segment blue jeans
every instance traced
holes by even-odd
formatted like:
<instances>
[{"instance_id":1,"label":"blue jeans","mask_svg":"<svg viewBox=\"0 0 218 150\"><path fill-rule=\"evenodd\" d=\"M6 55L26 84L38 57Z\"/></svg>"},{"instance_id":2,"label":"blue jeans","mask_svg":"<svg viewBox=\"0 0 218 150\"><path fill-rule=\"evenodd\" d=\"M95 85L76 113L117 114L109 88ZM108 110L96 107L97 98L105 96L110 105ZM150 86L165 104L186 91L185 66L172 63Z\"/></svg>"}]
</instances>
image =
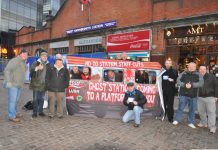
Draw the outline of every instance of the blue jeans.
<instances>
[{"instance_id":1,"label":"blue jeans","mask_svg":"<svg viewBox=\"0 0 218 150\"><path fill-rule=\"evenodd\" d=\"M8 119L12 119L16 118L17 110L17 104L20 97L21 92L21 88L13 87L11 88L7 88L8 98Z\"/></svg>"},{"instance_id":2,"label":"blue jeans","mask_svg":"<svg viewBox=\"0 0 218 150\"><path fill-rule=\"evenodd\" d=\"M195 123L194 119L195 121L195 112L197 105L197 98L195 97L193 98L185 96L180 96L179 99L179 106L176 113L175 120L179 122L181 121L182 117L183 111L186 105L188 104L189 109L188 116L188 124L193 124Z\"/></svg>"},{"instance_id":3,"label":"blue jeans","mask_svg":"<svg viewBox=\"0 0 218 150\"><path fill-rule=\"evenodd\" d=\"M143 111L143 109L139 106L134 106L133 110L128 110L124 115L122 119L123 122L126 123L130 121L130 120L134 120L136 124L140 124L140 116Z\"/></svg>"},{"instance_id":4,"label":"blue jeans","mask_svg":"<svg viewBox=\"0 0 218 150\"><path fill-rule=\"evenodd\" d=\"M33 91L33 114L42 113L43 113L43 109L44 101L45 91Z\"/></svg>"}]
</instances>

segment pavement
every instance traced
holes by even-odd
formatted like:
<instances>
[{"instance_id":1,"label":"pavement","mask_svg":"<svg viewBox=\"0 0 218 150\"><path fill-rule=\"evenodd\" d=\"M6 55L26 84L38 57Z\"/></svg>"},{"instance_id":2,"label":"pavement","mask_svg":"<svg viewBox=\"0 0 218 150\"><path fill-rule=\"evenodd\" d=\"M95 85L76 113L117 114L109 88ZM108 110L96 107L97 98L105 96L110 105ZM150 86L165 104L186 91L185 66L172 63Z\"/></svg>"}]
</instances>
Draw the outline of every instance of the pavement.
<instances>
[{"instance_id":1,"label":"pavement","mask_svg":"<svg viewBox=\"0 0 218 150\"><path fill-rule=\"evenodd\" d=\"M149 116L142 118L142 122L140 128L134 128L132 123L124 124L118 119L106 119L92 118L69 116L65 115L63 119L56 118L50 121L47 117L39 117L33 120L31 117L32 112L22 110L22 106L28 101L32 99L32 93L28 88L28 84L26 84L21 95L20 101L17 109L24 115L23 119L21 123L14 123L7 120L7 94L5 89L3 89L2 80L0 80L0 150L166 150L175 149L179 150L194 149L218 149L218 133L210 134L206 128L201 128L193 129L187 126L186 119L187 119L185 114L182 121L177 127L165 121L157 120Z\"/></svg>"}]
</instances>

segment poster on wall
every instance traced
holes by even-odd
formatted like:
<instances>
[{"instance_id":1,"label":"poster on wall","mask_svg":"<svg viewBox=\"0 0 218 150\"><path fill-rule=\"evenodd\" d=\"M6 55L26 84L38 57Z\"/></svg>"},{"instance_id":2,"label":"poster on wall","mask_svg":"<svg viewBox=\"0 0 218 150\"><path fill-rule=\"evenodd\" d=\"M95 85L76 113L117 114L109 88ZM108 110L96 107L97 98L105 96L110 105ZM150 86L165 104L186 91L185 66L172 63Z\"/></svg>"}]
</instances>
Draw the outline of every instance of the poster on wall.
<instances>
[{"instance_id":1,"label":"poster on wall","mask_svg":"<svg viewBox=\"0 0 218 150\"><path fill-rule=\"evenodd\" d=\"M150 39L151 34L151 30L144 30L140 31L132 32L117 34L112 34L107 36L107 52L116 52L139 51L143 51L150 50L151 38Z\"/></svg>"}]
</instances>

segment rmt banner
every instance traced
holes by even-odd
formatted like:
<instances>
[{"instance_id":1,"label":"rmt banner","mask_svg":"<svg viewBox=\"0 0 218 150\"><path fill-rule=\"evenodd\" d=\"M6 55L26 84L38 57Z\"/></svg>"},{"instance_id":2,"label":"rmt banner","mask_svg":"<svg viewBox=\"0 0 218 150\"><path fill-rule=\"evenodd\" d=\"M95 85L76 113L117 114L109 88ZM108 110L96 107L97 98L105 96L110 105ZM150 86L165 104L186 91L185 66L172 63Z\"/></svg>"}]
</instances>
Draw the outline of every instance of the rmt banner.
<instances>
[{"instance_id":1,"label":"rmt banner","mask_svg":"<svg viewBox=\"0 0 218 150\"><path fill-rule=\"evenodd\" d=\"M126 110L124 104L123 106L123 101L125 93L127 89L127 88L126 84L119 83L101 82L96 82L80 80L72 80L71 79L69 88L66 91L67 108L70 115L89 116L105 117L114 118L119 118L123 115ZM136 84L136 88L141 91L145 95L147 99L147 103L144 105L145 110L153 110L158 107L159 103L159 98L157 86L155 85Z\"/></svg>"},{"instance_id":2,"label":"rmt banner","mask_svg":"<svg viewBox=\"0 0 218 150\"><path fill-rule=\"evenodd\" d=\"M140 62L113 60L106 59L84 58L74 57L68 56L66 61L67 63L67 67L71 73L76 69L83 74L84 68L88 68L89 74L89 80L76 79L71 79L69 87L66 90L66 102L67 106L68 114L73 115L84 116L89 117L120 118L126 111L127 107L123 103L124 96L127 89L127 83L136 81L136 74L139 70L143 70L147 72L149 76L149 83L145 84L135 83L135 88L139 90L144 94L147 99L147 102L144 106L144 114L149 114L157 116L163 116L164 111L162 91L161 80L161 76L163 72L159 63L155 62ZM113 70L117 77L122 77L122 81L110 82L104 79L109 76L108 70Z\"/></svg>"}]
</instances>

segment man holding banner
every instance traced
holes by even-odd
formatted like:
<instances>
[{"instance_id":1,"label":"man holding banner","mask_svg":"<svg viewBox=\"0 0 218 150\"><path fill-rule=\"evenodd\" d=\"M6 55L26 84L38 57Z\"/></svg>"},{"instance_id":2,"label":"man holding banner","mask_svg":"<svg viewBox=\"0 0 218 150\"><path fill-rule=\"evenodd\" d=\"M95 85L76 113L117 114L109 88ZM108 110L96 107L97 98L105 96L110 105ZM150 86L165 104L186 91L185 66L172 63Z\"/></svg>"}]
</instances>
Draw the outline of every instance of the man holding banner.
<instances>
[{"instance_id":1,"label":"man holding banner","mask_svg":"<svg viewBox=\"0 0 218 150\"><path fill-rule=\"evenodd\" d=\"M144 96L142 92L138 90L134 87L134 83L132 82L131 82L127 84L128 89L125 93L125 96L123 102L128 108L128 110L123 117L122 120L125 123L129 122L130 120L134 120L135 124L134 123L134 127L139 127L140 123L140 116L143 111L143 107L144 105L147 101L146 97Z\"/></svg>"}]
</instances>

